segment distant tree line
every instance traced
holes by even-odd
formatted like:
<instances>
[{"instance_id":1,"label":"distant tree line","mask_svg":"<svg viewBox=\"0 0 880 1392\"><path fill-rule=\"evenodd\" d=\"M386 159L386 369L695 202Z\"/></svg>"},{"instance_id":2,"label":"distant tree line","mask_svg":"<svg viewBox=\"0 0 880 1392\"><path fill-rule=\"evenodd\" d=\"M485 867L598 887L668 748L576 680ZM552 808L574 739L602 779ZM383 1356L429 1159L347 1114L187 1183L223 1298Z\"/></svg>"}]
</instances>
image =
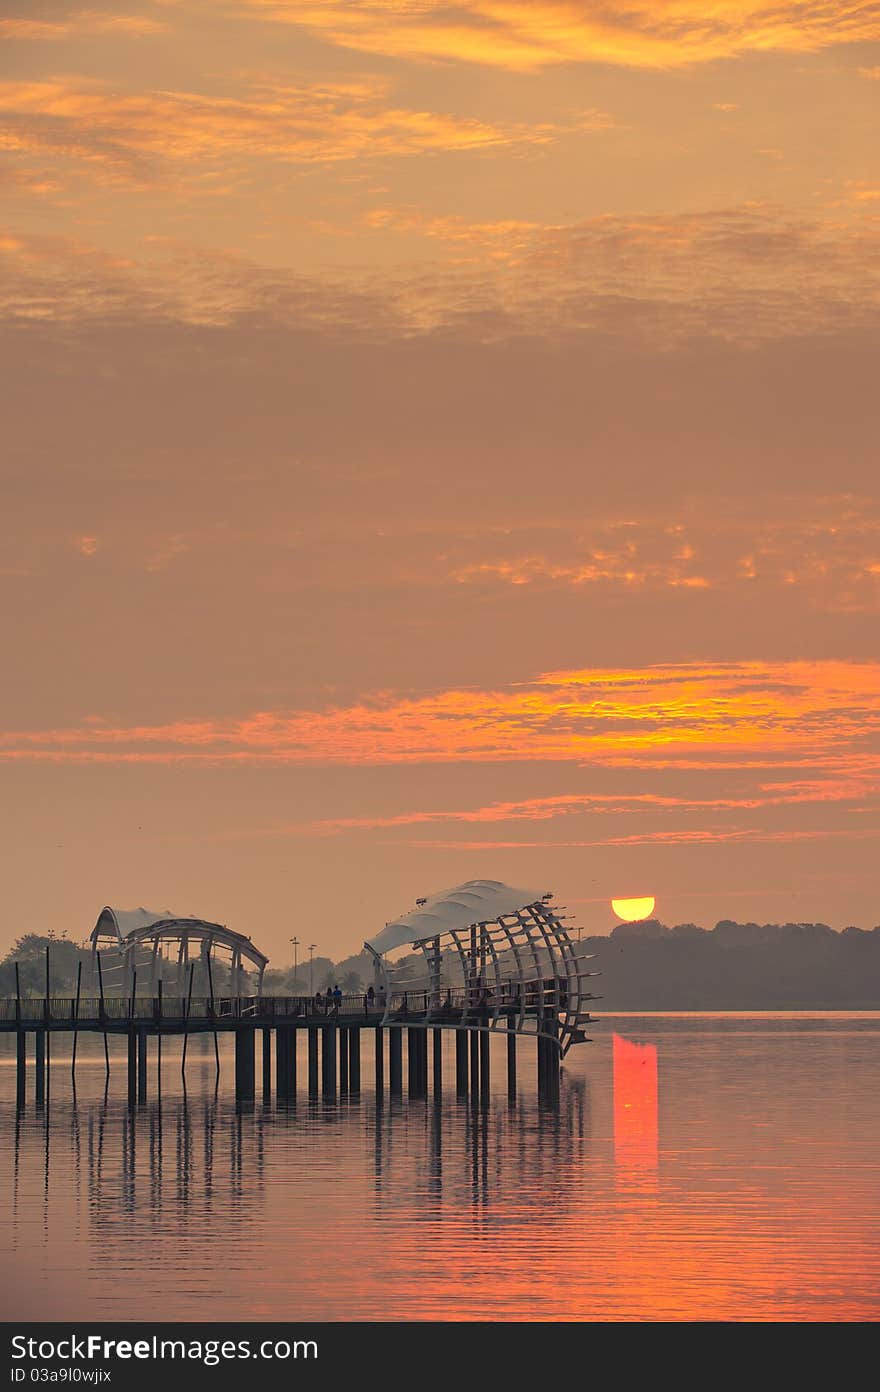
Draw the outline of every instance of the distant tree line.
<instances>
[{"instance_id":1,"label":"distant tree line","mask_svg":"<svg viewBox=\"0 0 880 1392\"><path fill-rule=\"evenodd\" d=\"M837 932L826 924L809 922L770 924L721 920L710 931L690 922L667 927L656 919L616 926L609 936L584 938L578 950L593 955L592 968L602 973L593 984L594 992L602 997L595 1010L786 1009L880 1009L880 926L867 930L852 926Z\"/></svg>"}]
</instances>

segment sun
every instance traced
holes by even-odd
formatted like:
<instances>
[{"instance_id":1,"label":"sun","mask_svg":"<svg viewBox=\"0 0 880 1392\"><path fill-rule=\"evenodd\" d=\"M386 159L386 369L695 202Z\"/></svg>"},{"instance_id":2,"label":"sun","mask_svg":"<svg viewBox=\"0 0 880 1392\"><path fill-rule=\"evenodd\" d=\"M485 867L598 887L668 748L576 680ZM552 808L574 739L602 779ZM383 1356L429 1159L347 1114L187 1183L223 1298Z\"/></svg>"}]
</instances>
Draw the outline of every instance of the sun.
<instances>
[{"instance_id":1,"label":"sun","mask_svg":"<svg viewBox=\"0 0 880 1392\"><path fill-rule=\"evenodd\" d=\"M654 912L655 904L655 897L641 897L639 898L628 898L612 899L611 906L615 914L621 919L628 922L633 922L645 919Z\"/></svg>"}]
</instances>

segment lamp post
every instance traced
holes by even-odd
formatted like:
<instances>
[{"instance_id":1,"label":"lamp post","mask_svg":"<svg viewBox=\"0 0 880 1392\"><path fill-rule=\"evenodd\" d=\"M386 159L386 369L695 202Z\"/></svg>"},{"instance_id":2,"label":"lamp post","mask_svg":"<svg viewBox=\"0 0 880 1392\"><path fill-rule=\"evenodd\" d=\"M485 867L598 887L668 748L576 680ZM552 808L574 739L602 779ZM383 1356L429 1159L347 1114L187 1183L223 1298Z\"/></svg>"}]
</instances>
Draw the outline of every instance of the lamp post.
<instances>
[{"instance_id":1,"label":"lamp post","mask_svg":"<svg viewBox=\"0 0 880 1392\"><path fill-rule=\"evenodd\" d=\"M293 947L294 953L294 984L297 976L297 965L298 963L297 950L299 943L299 939L295 936L288 940Z\"/></svg>"},{"instance_id":2,"label":"lamp post","mask_svg":"<svg viewBox=\"0 0 880 1392\"><path fill-rule=\"evenodd\" d=\"M313 955L316 945L312 943L309 947L309 982L310 996L314 997L313 982Z\"/></svg>"}]
</instances>

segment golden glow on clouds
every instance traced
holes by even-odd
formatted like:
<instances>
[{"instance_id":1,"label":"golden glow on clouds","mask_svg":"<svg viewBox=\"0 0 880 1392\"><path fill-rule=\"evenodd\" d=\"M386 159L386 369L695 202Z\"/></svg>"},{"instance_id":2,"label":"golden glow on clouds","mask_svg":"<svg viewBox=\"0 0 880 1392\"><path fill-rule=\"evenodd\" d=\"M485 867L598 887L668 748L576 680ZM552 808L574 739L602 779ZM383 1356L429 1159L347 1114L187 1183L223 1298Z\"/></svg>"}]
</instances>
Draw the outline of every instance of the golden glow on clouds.
<instances>
[{"instance_id":1,"label":"golden glow on clouds","mask_svg":"<svg viewBox=\"0 0 880 1392\"><path fill-rule=\"evenodd\" d=\"M426 240L454 248L426 270L402 266L375 280L346 267L304 276L296 270L264 265L234 249L202 251L190 242L159 236L139 238L129 257L109 253L78 235L63 237L9 229L0 302L8 313L31 315L36 300L42 317L101 316L108 296L131 316L160 312L185 321L228 323L240 316L261 314L279 322L402 337L451 327L468 342L504 341L525 333L564 343L574 334L599 334L639 347L690 346L696 334L747 344L814 333L832 317L837 331L865 329L880 304L880 231L870 199L847 198L851 211L844 223L798 219L768 207L669 217L602 217L578 226L532 229L527 225L428 227ZM120 185L149 192L159 175L186 184L186 197L216 200L237 180L241 163L271 151L280 162L325 164L390 152L413 155L430 149L465 150L551 137L514 126L489 126L385 108L339 107L350 98L306 98L307 118L287 88L287 118L272 115L272 101L208 103L176 94L152 103L132 98L140 113L121 133L114 130L115 97L48 84L6 84L6 144L26 160L39 155L46 163L17 170L22 186L70 193L72 175L83 165L90 179L111 189ZM394 217L384 208L364 215L358 248L368 243L370 221L394 232ZM37 114L47 85L57 94L60 115L46 126ZM321 99L336 111L320 115Z\"/></svg>"},{"instance_id":2,"label":"golden glow on clouds","mask_svg":"<svg viewBox=\"0 0 880 1392\"><path fill-rule=\"evenodd\" d=\"M0 39L43 42L51 42L98 34L126 36L146 36L162 32L165 26L162 20L149 15L103 13L92 10L81 10L68 15L39 19L19 16L0 18Z\"/></svg>"},{"instance_id":3,"label":"golden glow on clouds","mask_svg":"<svg viewBox=\"0 0 880 1392\"><path fill-rule=\"evenodd\" d=\"M345 83L277 84L259 83L241 95L224 97L189 91L120 92L101 83L71 80L0 82L0 116L5 149L15 152L47 152L73 160L146 176L137 162L145 158L175 162L245 157L307 163L417 154L433 151L472 151L521 142L540 143L553 139L553 126L530 127L522 123L498 124L392 105L386 83L379 80Z\"/></svg>"},{"instance_id":4,"label":"golden glow on clouds","mask_svg":"<svg viewBox=\"0 0 880 1392\"><path fill-rule=\"evenodd\" d=\"M810 52L833 44L870 41L880 36L880 20L874 3L852 3L848 0L782 0L714 0L710 5L696 0L609 0L600 6L590 0L466 0L453 6L443 0L244 0L238 0L242 10L280 21L305 25L325 40L369 53L416 59L442 59L526 71L561 63L585 62L661 69L717 60L751 52Z\"/></svg>"},{"instance_id":5,"label":"golden glow on clouds","mask_svg":"<svg viewBox=\"0 0 880 1392\"><path fill-rule=\"evenodd\" d=\"M0 758L195 760L362 764L547 760L613 766L706 768L775 765L858 772L874 765L880 734L880 664L816 661L677 664L638 670L556 671L516 686L491 690L447 690L423 697L381 692L358 704L321 710L257 712L243 720L191 719L166 724L120 727L96 717L91 724L66 729L10 731L0 736Z\"/></svg>"}]
</instances>

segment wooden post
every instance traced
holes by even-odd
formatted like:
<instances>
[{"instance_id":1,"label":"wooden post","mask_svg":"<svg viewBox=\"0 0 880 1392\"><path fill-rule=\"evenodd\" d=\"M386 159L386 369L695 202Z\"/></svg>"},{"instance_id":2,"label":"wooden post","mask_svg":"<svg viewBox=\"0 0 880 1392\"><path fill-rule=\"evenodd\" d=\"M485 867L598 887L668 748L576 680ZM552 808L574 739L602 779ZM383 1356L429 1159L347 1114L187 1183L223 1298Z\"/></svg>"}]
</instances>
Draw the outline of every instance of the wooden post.
<instances>
[{"instance_id":1,"label":"wooden post","mask_svg":"<svg viewBox=\"0 0 880 1392\"><path fill-rule=\"evenodd\" d=\"M80 958L78 962L76 993L74 1005L73 1021L74 1025L73 1033L71 1063L71 1074L75 1091L75 1072L78 1037L78 1029L77 1024L78 1020L81 991L82 959Z\"/></svg>"},{"instance_id":2,"label":"wooden post","mask_svg":"<svg viewBox=\"0 0 880 1392\"><path fill-rule=\"evenodd\" d=\"M16 993L16 1007L15 1016L17 1025L21 1024L21 1001L20 980L19 963L15 962L15 969Z\"/></svg>"},{"instance_id":3,"label":"wooden post","mask_svg":"<svg viewBox=\"0 0 880 1392\"><path fill-rule=\"evenodd\" d=\"M163 982L161 976L157 982L158 1017L157 1022L157 1095L161 1098L161 1049L162 1033L161 1033L163 1013Z\"/></svg>"},{"instance_id":4,"label":"wooden post","mask_svg":"<svg viewBox=\"0 0 880 1392\"><path fill-rule=\"evenodd\" d=\"M479 1055L479 1042L478 1031L471 1029L469 1033L470 1073L470 1090L472 1098L476 1098L479 1092L480 1080Z\"/></svg>"},{"instance_id":5,"label":"wooden post","mask_svg":"<svg viewBox=\"0 0 880 1392\"><path fill-rule=\"evenodd\" d=\"M374 1028L375 1050L375 1090L377 1097L382 1095L384 1088L384 1030L379 1025Z\"/></svg>"},{"instance_id":6,"label":"wooden post","mask_svg":"<svg viewBox=\"0 0 880 1392\"><path fill-rule=\"evenodd\" d=\"M188 987L185 1009L184 1021L183 1042L181 1065L181 1076L185 1079L185 1072L188 1038L188 1023L190 1012L192 993L194 967L195 963L191 961L190 965Z\"/></svg>"},{"instance_id":7,"label":"wooden post","mask_svg":"<svg viewBox=\"0 0 880 1392\"><path fill-rule=\"evenodd\" d=\"M100 950L96 954L96 958L98 969L99 991L100 1002L99 1007L100 1021L103 1025L106 1021L105 1001L104 996L102 967ZM106 1029L103 1032L103 1037L105 1060L105 1068L106 1080L109 1081L110 1073L110 1067L108 1041Z\"/></svg>"},{"instance_id":8,"label":"wooden post","mask_svg":"<svg viewBox=\"0 0 880 1392\"><path fill-rule=\"evenodd\" d=\"M44 1037L44 1051L45 1055L43 1067L37 1072L38 1086L45 1090L45 1094L48 1095L50 1080L49 1076L51 1044L47 1027ZM47 942L45 953L45 985L44 1018L47 1025L51 1019L50 996L50 950Z\"/></svg>"},{"instance_id":9,"label":"wooden post","mask_svg":"<svg viewBox=\"0 0 880 1392\"><path fill-rule=\"evenodd\" d=\"M511 1032L507 1036L507 1072L508 1094L510 1100L514 1100L516 1096L517 1077L516 1066L516 1047L517 1039L515 1033Z\"/></svg>"},{"instance_id":10,"label":"wooden post","mask_svg":"<svg viewBox=\"0 0 880 1392\"><path fill-rule=\"evenodd\" d=\"M455 1033L456 1067L456 1092L459 1097L466 1096L468 1091L468 1044L467 1031L461 1028L456 1028Z\"/></svg>"},{"instance_id":11,"label":"wooden post","mask_svg":"<svg viewBox=\"0 0 880 1392\"><path fill-rule=\"evenodd\" d=\"M360 1093L361 1082L360 1077L360 1052L361 1031L359 1026L352 1026L348 1028L349 1051L349 1087L352 1094L356 1095Z\"/></svg>"},{"instance_id":12,"label":"wooden post","mask_svg":"<svg viewBox=\"0 0 880 1392\"><path fill-rule=\"evenodd\" d=\"M398 1026L391 1026L389 1030L389 1058L390 1090L392 1095L402 1095L402 1029Z\"/></svg>"},{"instance_id":13,"label":"wooden post","mask_svg":"<svg viewBox=\"0 0 880 1392\"><path fill-rule=\"evenodd\" d=\"M308 1026L308 1090L310 1098L316 1098L318 1094L318 1030L316 1026Z\"/></svg>"},{"instance_id":14,"label":"wooden post","mask_svg":"<svg viewBox=\"0 0 880 1392\"><path fill-rule=\"evenodd\" d=\"M433 1088L435 1096L439 1096L442 1090L442 1029L437 1028L432 1031L433 1037Z\"/></svg>"},{"instance_id":15,"label":"wooden post","mask_svg":"<svg viewBox=\"0 0 880 1392\"><path fill-rule=\"evenodd\" d=\"M207 959L207 967L209 991L209 1011L211 1020L215 1021L215 1003L213 983L211 949L209 944ZM216 1078L220 1078L220 1061L218 1037L216 1027L213 1032Z\"/></svg>"}]
</instances>

